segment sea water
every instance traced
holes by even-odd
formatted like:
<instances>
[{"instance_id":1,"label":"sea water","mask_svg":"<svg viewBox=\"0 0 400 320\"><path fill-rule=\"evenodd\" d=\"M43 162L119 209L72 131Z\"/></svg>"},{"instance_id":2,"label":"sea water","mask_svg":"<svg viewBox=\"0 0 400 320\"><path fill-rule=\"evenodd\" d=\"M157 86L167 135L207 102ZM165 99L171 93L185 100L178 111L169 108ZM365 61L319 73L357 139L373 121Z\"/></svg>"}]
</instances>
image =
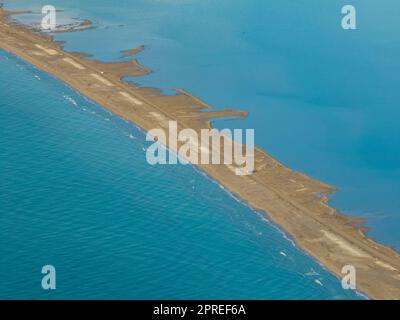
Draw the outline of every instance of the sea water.
<instances>
[{"instance_id":1,"label":"sea water","mask_svg":"<svg viewBox=\"0 0 400 320\"><path fill-rule=\"evenodd\" d=\"M293 241L260 214L251 209L193 167L180 165L150 166L146 161L145 150L148 145L141 130L78 94L61 82L10 54L0 51L0 284L0 298L64 299L125 298L146 299L199 298L309 299L360 298L355 292L343 290L340 281L295 246ZM48 291L41 289L42 269L47 264L56 268L56 289Z\"/></svg>"},{"instance_id":2,"label":"sea water","mask_svg":"<svg viewBox=\"0 0 400 320\"><path fill-rule=\"evenodd\" d=\"M52 4L65 11L57 13L60 23L76 18L93 20L97 29L77 33L57 34L56 39L66 41L65 49L90 53L96 58L111 61L118 60L120 50L145 45L145 50L137 56L140 62L153 70L151 76L129 79L142 85L160 88L169 93L175 88L184 88L212 105L248 110L250 115L244 120L217 120L214 125L219 128L255 128L256 144L288 166L337 187L338 191L332 198L331 204L344 213L367 219L366 226L370 228L369 235L400 250L400 142L399 109L400 95L398 88L400 81L400 3L395 0L369 1L354 0L346 2L357 9L357 30L343 30L341 25L343 1L304 0L300 1L281 0L213 1L196 0L184 1L119 0L117 7L114 0L63 1L53 0ZM38 0L26 1L16 0L9 3L10 8L31 9L36 13L48 2ZM19 21L40 23L41 14L18 16Z\"/></svg>"},{"instance_id":3,"label":"sea water","mask_svg":"<svg viewBox=\"0 0 400 320\"><path fill-rule=\"evenodd\" d=\"M144 86L158 87L168 91L177 87L182 87L213 105L241 108L251 112L246 120L228 120L215 122L216 127L255 128L257 144L290 167L337 186L339 190L331 203L346 213L368 218L369 234L399 249L399 192L400 188L398 107L399 95L397 88L400 66L397 58L400 51L398 38L400 7L396 1L385 0L378 3L353 1L358 13L358 29L350 31L341 30L341 1L237 1L233 6L232 1L119 1L116 7L114 1L55 1L51 3L64 10L58 15L62 22L75 17L93 20L97 28L83 32L56 35L56 39L66 41L65 49L91 53L98 59L117 61L121 50L145 45L145 50L138 55L139 61L153 70L151 76L129 79ZM343 292L311 296L307 290L286 290L287 283L276 285L282 281L276 273L267 270L280 259L287 258L287 251L277 250L277 257L264 266L273 281L268 284L269 290L243 292L234 297L300 297L304 294L310 297L342 297ZM233 208L224 208L221 212L246 225L255 219L265 229L277 230L248 208L241 219L231 217ZM12 8L29 8L38 12L47 2L33 0L29 2L16 0L8 5ZM186 285L187 291L171 289L178 297L199 297L196 286ZM295 273L302 277L320 274L313 266L310 270L297 270L301 263L297 262ZM17 16L23 22L40 22L40 14ZM179 173L188 169L178 165L178 168L161 168L173 172L172 181L178 180ZM71 93L62 98L74 106L78 99ZM275 247L266 245L263 249L266 258L272 256ZM195 180L194 188L202 181L208 191L210 181L200 175L202 180ZM136 291L138 297L161 297L155 293L148 295ZM220 201L225 204L229 196L222 192ZM223 297L224 288L210 297ZM221 248L215 248L215 255L225 254ZM312 292L321 284L314 279ZM264 240L256 240L257 247L265 245ZM218 198L214 193L209 197L214 203ZM297 250L292 249L305 260L312 263ZM276 243L286 243L280 235ZM95 126L89 119L84 126ZM169 199L170 206L180 205ZM166 186L168 193L172 186L170 182ZM69 191L76 196L75 186ZM203 230L190 228L190 233ZM213 291L205 289L206 297ZM254 261L246 266L254 268ZM104 285L110 285L107 276ZM94 276L94 282L102 278ZM83 259L75 257L77 263ZM130 292L136 292L128 285ZM157 228L148 226L155 232ZM240 253L238 260L244 259Z\"/></svg>"}]
</instances>

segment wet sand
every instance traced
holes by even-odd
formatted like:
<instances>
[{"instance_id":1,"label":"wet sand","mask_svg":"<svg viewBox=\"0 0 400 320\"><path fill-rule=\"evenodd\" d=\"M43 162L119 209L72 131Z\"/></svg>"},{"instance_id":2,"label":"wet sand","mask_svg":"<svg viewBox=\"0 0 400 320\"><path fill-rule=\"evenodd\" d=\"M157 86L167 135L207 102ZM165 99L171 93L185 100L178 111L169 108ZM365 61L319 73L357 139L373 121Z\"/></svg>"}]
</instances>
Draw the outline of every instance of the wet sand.
<instances>
[{"instance_id":1,"label":"wet sand","mask_svg":"<svg viewBox=\"0 0 400 320\"><path fill-rule=\"evenodd\" d=\"M335 188L286 167L257 147L254 154L255 170L253 174L245 176L239 176L234 173L235 166L229 165L196 165L202 170L231 192L265 215L292 236L298 246L317 260L340 279L342 267L346 265L354 265L357 272L357 290L375 299L400 299L400 254L391 248L382 245L366 237L359 220L342 215L328 205L329 195ZM165 128L170 120L178 121L178 130L190 127L199 133L201 129L211 128L212 119L220 117L244 117L248 113L238 110L213 110L204 102L181 89L176 96L164 95L157 89L137 87L121 79L126 76L143 76L151 71L141 65L134 59L123 62L106 63L90 59L85 54L67 52L49 36L36 33L30 28L9 21L8 16L13 13L0 9L0 48L18 56L42 70L55 76L89 98L120 116L135 123L146 131L156 128ZM123 57L129 57L143 48L122 51Z\"/></svg>"}]
</instances>

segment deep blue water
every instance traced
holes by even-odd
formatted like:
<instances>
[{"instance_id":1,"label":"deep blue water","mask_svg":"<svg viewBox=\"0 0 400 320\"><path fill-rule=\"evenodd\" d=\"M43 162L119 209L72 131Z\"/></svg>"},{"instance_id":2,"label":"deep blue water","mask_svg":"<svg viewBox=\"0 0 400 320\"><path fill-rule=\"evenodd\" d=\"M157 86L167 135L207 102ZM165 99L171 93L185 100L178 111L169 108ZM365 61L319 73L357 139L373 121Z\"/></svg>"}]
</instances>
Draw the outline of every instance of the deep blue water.
<instances>
[{"instance_id":1,"label":"deep blue water","mask_svg":"<svg viewBox=\"0 0 400 320\"><path fill-rule=\"evenodd\" d=\"M7 53L0 51L0 299L18 298L49 299L127 298L146 299L186 298L327 299L360 298L354 292L342 290L339 280L323 269L313 260L295 247L285 235L261 216L231 196L218 185L190 166L149 166L145 159L146 142L142 131L79 95L59 81ZM48 264L54 265L57 272L57 290L48 292L41 289L41 267Z\"/></svg>"},{"instance_id":2,"label":"deep blue water","mask_svg":"<svg viewBox=\"0 0 400 320\"><path fill-rule=\"evenodd\" d=\"M203 1L158 1L142 0L124 1L104 0L70 1L52 0L54 6L66 10L59 14L60 23L74 17L93 19L98 29L83 32L57 35L57 39L66 41L66 49L92 53L98 59L113 60L119 56L119 50L146 45L145 51L138 55L139 61L155 71L152 75L132 80L143 85L161 88L167 90L181 86L214 106L247 109L250 117L241 121L216 121L216 127L254 128L257 144L288 166L336 186L340 191L333 196L332 204L343 212L368 219L367 226L371 228L370 235L400 250L400 144L399 108L400 94L398 87L400 80L400 3L395 0L368 1L354 0L350 1L357 9L357 31L344 31L341 27L343 1L297 0ZM27 1L13 0L12 8L32 8L37 11L47 1L35 0ZM25 22L40 21L40 16L19 16Z\"/></svg>"}]
</instances>

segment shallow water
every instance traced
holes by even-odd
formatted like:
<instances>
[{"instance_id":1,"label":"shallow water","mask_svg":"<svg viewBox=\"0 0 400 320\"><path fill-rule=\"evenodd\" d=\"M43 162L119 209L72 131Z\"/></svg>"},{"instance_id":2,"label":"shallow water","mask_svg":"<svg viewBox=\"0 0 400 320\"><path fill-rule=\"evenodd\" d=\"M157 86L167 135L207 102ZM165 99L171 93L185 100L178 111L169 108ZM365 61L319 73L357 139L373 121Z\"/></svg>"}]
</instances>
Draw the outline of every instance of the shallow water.
<instances>
[{"instance_id":1,"label":"shallow water","mask_svg":"<svg viewBox=\"0 0 400 320\"><path fill-rule=\"evenodd\" d=\"M358 30L345 32L341 27L341 10L343 3L337 0L267 1L263 0L241 1L222 0L214 1L153 1L149 0L119 1L117 7L112 0L67 1L53 0L53 5L66 10L58 15L61 22L73 17L90 18L96 23L97 29L79 33L57 35L57 39L66 41L66 49L92 53L96 58L110 60L117 59L120 50L145 45L145 51L138 55L141 63L153 69L153 75L132 80L141 84L168 90L178 87L183 87L212 105L232 107L249 110L249 117L241 121L216 121L216 127L255 128L256 144L290 167L336 186L340 191L333 196L332 204L345 213L368 219L367 226L371 228L370 235L400 250L400 143L399 109L400 93L397 87L400 82L400 4L397 0L367 1L351 0L357 11ZM10 6L16 8L30 7L38 10L46 2L34 0L29 2L16 0ZM40 16L21 16L22 22L40 21Z\"/></svg>"},{"instance_id":2,"label":"shallow water","mask_svg":"<svg viewBox=\"0 0 400 320\"><path fill-rule=\"evenodd\" d=\"M351 291L343 291L340 281L295 247L292 241L277 228L191 166L148 166L144 150L147 144L142 131L83 97L57 80L7 53L0 51L0 195L0 298L67 299L121 298L150 299L196 298L313 299L355 299L361 297ZM57 290L49 292L41 289L41 267L48 264L54 265L57 272Z\"/></svg>"}]
</instances>

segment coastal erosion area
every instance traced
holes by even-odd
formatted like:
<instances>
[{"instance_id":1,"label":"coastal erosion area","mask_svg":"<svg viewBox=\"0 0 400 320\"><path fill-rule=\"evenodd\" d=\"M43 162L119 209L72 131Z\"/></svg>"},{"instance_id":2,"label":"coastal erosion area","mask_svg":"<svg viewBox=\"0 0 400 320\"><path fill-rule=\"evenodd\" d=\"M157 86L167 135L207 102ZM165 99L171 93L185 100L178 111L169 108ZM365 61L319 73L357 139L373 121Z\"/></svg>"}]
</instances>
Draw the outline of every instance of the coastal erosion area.
<instances>
[{"instance_id":1,"label":"coastal erosion area","mask_svg":"<svg viewBox=\"0 0 400 320\"><path fill-rule=\"evenodd\" d=\"M257 147L254 152L254 172L249 175L235 175L235 165L219 164L196 164L199 168L233 194L242 199L253 208L264 213L267 218L275 223L291 236L299 247L317 260L340 279L343 275L342 268L347 265L353 265L356 270L357 290L374 299L400 299L400 254L391 248L380 244L367 237L359 219L344 216L328 205L329 195L335 188L288 168ZM178 90L176 95L164 95L159 89L139 87L124 81L124 77L144 76L151 71L140 65L132 56L144 48L124 50L122 57L131 59L123 62L105 62L97 61L82 53L66 52L63 47L50 36L11 20L10 15L20 13L5 10L0 4L0 48L19 57L68 84L76 90L119 116L136 124L146 131L156 128L167 128L169 121L177 121L178 130L189 128L198 131L212 128L212 119L220 117L244 117L248 113L238 110L216 110L198 98L183 90Z\"/></svg>"}]
</instances>

